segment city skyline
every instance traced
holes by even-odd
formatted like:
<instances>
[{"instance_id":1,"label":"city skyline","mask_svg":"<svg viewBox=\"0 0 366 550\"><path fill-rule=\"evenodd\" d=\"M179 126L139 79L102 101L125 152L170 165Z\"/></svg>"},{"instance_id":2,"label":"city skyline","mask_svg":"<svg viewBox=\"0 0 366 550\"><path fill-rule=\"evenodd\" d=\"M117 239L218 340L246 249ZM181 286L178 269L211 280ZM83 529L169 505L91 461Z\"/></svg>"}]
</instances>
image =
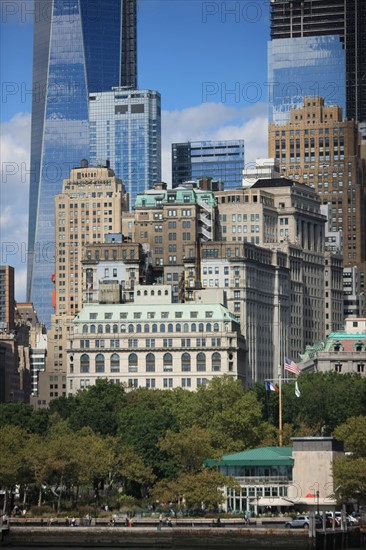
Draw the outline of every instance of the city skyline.
<instances>
[{"instance_id":1,"label":"city skyline","mask_svg":"<svg viewBox=\"0 0 366 550\"><path fill-rule=\"evenodd\" d=\"M163 98L163 179L170 184L170 151L172 142L190 139L246 139L247 162L266 153L267 112L266 101L266 53L269 25L268 7L265 2L258 2L258 11L248 9L230 13L231 3L226 4L227 14L222 6L211 3L183 2L166 3L141 0L138 9L139 33L139 88L154 86L161 91ZM20 8L16 14L2 12L2 51L10 52L2 65L3 95L1 108L3 173L0 237L2 242L3 263L8 263L16 268L16 295L18 300L24 299L25 272L27 248L26 240L30 124L32 24L29 1L11 4ZM248 55L251 42L259 36L256 58ZM231 38L219 46L214 38L219 33ZM201 31L194 42L188 35L187 29ZM175 51L165 46L174 38L177 47ZM172 79L173 58L179 68ZM192 65L190 53L196 51L196 63ZM156 27L164 29L164 33L155 33ZM158 66L151 61L159 56Z\"/></svg>"}]
</instances>

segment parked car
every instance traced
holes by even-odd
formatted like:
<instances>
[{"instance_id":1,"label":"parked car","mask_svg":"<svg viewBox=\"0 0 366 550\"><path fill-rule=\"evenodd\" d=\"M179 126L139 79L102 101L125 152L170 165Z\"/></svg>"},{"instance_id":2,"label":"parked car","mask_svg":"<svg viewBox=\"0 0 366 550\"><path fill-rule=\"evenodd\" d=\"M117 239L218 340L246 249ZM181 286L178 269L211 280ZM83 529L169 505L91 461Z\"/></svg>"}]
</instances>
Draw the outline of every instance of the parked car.
<instances>
[{"instance_id":1,"label":"parked car","mask_svg":"<svg viewBox=\"0 0 366 550\"><path fill-rule=\"evenodd\" d=\"M285 528L309 528L309 516L299 515L297 515L294 519L285 523Z\"/></svg>"},{"instance_id":2,"label":"parked car","mask_svg":"<svg viewBox=\"0 0 366 550\"><path fill-rule=\"evenodd\" d=\"M340 526L341 522L341 512L336 512L334 513L331 511L327 512L326 513L326 526L329 527L333 527L333 522L335 522L335 527Z\"/></svg>"},{"instance_id":3,"label":"parked car","mask_svg":"<svg viewBox=\"0 0 366 550\"><path fill-rule=\"evenodd\" d=\"M359 520L358 518L351 515L348 515L346 519L348 525L359 525Z\"/></svg>"}]
</instances>

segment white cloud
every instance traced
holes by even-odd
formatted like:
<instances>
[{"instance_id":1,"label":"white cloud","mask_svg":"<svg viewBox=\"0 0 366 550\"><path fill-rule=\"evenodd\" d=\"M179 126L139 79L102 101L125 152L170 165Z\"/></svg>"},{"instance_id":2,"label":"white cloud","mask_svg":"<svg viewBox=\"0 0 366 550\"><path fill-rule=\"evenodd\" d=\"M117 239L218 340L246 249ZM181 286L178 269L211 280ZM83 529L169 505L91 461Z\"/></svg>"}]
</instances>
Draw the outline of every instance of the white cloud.
<instances>
[{"instance_id":1,"label":"white cloud","mask_svg":"<svg viewBox=\"0 0 366 550\"><path fill-rule=\"evenodd\" d=\"M254 163L256 158L262 156L267 156L267 134L268 130L267 105L259 103L250 107L238 108L228 107L222 103L204 103L179 111L163 111L162 118L162 179L170 185L171 181L171 144L175 142L181 142L201 140L218 140L245 139L245 161L246 165Z\"/></svg>"},{"instance_id":2,"label":"white cloud","mask_svg":"<svg viewBox=\"0 0 366 550\"><path fill-rule=\"evenodd\" d=\"M31 118L29 114L18 113L10 121L1 123L0 138L1 173L0 188L0 236L1 250L0 263L5 263L11 265L15 268L16 282L16 299L25 300L26 259L28 220L28 195L29 191L28 178L30 142L30 128Z\"/></svg>"}]
</instances>

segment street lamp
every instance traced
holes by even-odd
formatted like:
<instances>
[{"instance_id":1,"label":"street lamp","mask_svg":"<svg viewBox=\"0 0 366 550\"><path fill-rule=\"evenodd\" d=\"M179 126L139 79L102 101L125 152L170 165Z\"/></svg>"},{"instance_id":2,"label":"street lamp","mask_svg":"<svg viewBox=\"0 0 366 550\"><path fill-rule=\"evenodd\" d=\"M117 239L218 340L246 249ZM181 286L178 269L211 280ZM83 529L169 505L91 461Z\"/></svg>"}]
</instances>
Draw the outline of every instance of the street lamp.
<instances>
[{"instance_id":1,"label":"street lamp","mask_svg":"<svg viewBox=\"0 0 366 550\"><path fill-rule=\"evenodd\" d=\"M319 515L319 490L316 491L317 507L317 515Z\"/></svg>"}]
</instances>

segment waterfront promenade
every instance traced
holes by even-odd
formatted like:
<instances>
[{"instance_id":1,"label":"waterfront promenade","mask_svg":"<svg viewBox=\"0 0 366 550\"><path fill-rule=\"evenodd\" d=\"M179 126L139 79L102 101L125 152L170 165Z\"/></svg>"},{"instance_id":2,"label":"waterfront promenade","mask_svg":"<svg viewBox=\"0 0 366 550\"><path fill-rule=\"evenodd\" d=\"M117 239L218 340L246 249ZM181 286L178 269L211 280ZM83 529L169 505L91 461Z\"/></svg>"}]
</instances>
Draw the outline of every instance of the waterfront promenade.
<instances>
[{"instance_id":1,"label":"waterfront promenade","mask_svg":"<svg viewBox=\"0 0 366 550\"><path fill-rule=\"evenodd\" d=\"M172 523L172 526L161 524L156 520L142 519L129 527L121 524L109 525L107 520L88 526L66 526L63 520L58 524L47 525L47 521L43 521L39 518L24 518L11 522L9 531L3 533L0 547L61 548L157 548L222 548L272 548L280 550L311 549L345 548L349 547L366 548L365 539L358 530L353 529L347 532L333 531L311 533L308 529L284 529L284 518L265 518L272 523L258 524L253 521L249 526L238 520L225 520L219 525L212 523L207 519L186 519Z\"/></svg>"}]
</instances>

